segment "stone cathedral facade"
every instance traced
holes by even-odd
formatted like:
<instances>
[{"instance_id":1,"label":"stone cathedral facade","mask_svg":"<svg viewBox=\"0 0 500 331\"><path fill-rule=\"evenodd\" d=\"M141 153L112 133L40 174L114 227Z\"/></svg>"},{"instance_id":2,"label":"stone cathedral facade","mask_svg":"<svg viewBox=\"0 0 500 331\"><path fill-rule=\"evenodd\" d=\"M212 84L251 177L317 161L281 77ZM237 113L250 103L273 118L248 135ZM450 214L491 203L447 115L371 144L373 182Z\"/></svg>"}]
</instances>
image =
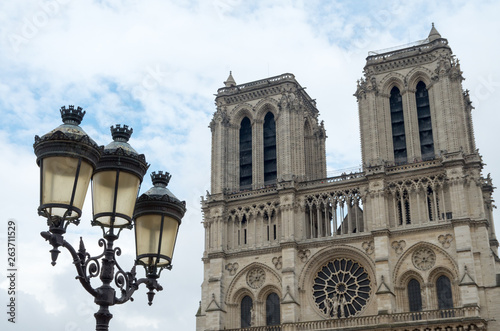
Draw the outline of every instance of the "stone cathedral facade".
<instances>
[{"instance_id":1,"label":"stone cathedral facade","mask_svg":"<svg viewBox=\"0 0 500 331\"><path fill-rule=\"evenodd\" d=\"M210 124L212 135L211 191L202 200L205 233L204 276L200 306L197 315L197 330L394 330L423 331L500 330L500 262L492 215L492 180L481 173L482 161L475 144L469 95L462 88L462 70L448 43L433 26L428 38L408 46L370 54L355 93L358 102L363 170L327 178L325 147L326 133L315 103L291 73L238 85L231 75L216 95L216 111Z\"/></svg>"}]
</instances>

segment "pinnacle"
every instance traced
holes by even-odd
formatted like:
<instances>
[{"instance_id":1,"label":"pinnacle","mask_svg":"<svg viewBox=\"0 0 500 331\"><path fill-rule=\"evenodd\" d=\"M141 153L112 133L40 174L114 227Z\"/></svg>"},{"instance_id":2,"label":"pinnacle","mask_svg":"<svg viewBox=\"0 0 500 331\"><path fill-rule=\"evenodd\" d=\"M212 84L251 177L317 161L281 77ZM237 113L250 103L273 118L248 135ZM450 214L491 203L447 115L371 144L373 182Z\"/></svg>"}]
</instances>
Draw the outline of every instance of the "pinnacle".
<instances>
[{"instance_id":1,"label":"pinnacle","mask_svg":"<svg viewBox=\"0 0 500 331\"><path fill-rule=\"evenodd\" d=\"M434 25L434 23L432 23L432 27L428 37L429 41L433 41L437 39L440 39L441 37L440 33L437 30Z\"/></svg>"},{"instance_id":2,"label":"pinnacle","mask_svg":"<svg viewBox=\"0 0 500 331\"><path fill-rule=\"evenodd\" d=\"M230 73L227 79L224 83L226 87L230 87L235 86L237 85L232 75L232 71L230 71Z\"/></svg>"}]
</instances>

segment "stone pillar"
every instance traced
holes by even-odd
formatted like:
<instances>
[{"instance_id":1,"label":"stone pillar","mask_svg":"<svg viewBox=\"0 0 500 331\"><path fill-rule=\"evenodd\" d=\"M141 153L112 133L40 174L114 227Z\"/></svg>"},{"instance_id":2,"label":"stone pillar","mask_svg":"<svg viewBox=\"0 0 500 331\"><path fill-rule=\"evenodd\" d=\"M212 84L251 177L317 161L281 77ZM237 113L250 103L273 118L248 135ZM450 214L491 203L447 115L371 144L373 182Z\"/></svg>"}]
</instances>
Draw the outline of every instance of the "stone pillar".
<instances>
[{"instance_id":1,"label":"stone pillar","mask_svg":"<svg viewBox=\"0 0 500 331\"><path fill-rule=\"evenodd\" d=\"M473 240L472 239L469 220L453 220L452 222L454 230L457 258L457 262L459 269L459 286L462 304L465 306L479 305L479 299L476 279L477 279L473 254L472 249Z\"/></svg>"},{"instance_id":2,"label":"stone pillar","mask_svg":"<svg viewBox=\"0 0 500 331\"><path fill-rule=\"evenodd\" d=\"M296 262L297 256L295 243L286 243L281 245L282 249L282 291L283 295L281 299L281 324L299 322L300 306L296 300L299 296L297 283L299 275L296 272Z\"/></svg>"},{"instance_id":3,"label":"stone pillar","mask_svg":"<svg viewBox=\"0 0 500 331\"><path fill-rule=\"evenodd\" d=\"M210 259L210 263L209 274L207 284L208 304L205 310L206 314L205 321L205 326L207 330L219 330L223 328L225 324L226 312L223 307L224 301L224 295L222 283L224 275L224 266L225 260L221 255Z\"/></svg>"},{"instance_id":4,"label":"stone pillar","mask_svg":"<svg viewBox=\"0 0 500 331\"><path fill-rule=\"evenodd\" d=\"M390 232L387 230L380 230L376 231L372 231L374 238L374 243L375 251L374 249L375 265L375 278L377 279L372 280L375 287L374 290L376 297L378 310L378 314L391 314L396 311L395 298L393 291L394 286L392 283L389 261L390 243L390 237L389 239Z\"/></svg>"}]
</instances>

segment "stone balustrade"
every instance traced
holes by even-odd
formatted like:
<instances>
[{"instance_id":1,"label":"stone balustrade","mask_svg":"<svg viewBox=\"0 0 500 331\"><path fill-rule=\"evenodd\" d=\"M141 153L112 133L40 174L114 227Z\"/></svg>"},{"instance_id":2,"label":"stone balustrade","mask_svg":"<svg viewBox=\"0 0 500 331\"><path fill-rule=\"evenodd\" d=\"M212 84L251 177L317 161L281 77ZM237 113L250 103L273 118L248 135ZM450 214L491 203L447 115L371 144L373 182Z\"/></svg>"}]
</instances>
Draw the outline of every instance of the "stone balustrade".
<instances>
[{"instance_id":1,"label":"stone balustrade","mask_svg":"<svg viewBox=\"0 0 500 331\"><path fill-rule=\"evenodd\" d=\"M314 321L291 323L273 326L261 326L246 328L232 329L227 331L295 331L318 330L343 330L347 328L350 330L357 330L376 329L384 330L388 328L395 331L399 330L399 327L403 328L408 322L422 321L423 330L452 330L457 331L484 330L486 322L479 317L480 307L463 307L453 309L413 312L380 315L364 316ZM412 331L420 329L412 327ZM465 319L469 322L464 323Z\"/></svg>"}]
</instances>

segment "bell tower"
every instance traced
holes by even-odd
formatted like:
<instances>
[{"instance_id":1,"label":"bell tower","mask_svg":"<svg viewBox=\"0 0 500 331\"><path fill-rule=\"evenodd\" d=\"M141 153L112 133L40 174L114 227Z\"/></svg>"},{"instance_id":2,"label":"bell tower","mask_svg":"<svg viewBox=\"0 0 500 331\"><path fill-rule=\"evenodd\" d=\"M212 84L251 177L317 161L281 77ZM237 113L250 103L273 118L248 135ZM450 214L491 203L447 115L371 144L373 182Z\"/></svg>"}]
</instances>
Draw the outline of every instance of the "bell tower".
<instances>
[{"instance_id":1,"label":"bell tower","mask_svg":"<svg viewBox=\"0 0 500 331\"><path fill-rule=\"evenodd\" d=\"M472 127L471 113L472 107L467 91L463 92L462 83L463 77L459 62L453 54L447 40L442 37L433 25L428 38L395 51L385 50L369 53L364 71L364 77L358 83L358 87L355 95L358 99L359 107L363 164L372 166L386 164L402 164L429 160L455 153L477 156Z\"/></svg>"},{"instance_id":2,"label":"bell tower","mask_svg":"<svg viewBox=\"0 0 500 331\"><path fill-rule=\"evenodd\" d=\"M223 87L218 90L215 101L217 109L210 124L212 135L212 155L211 194L258 189L284 181L322 178L326 176L325 142L326 136L323 124L318 122L318 112L315 103L291 74L286 74L237 86L231 72Z\"/></svg>"}]
</instances>

